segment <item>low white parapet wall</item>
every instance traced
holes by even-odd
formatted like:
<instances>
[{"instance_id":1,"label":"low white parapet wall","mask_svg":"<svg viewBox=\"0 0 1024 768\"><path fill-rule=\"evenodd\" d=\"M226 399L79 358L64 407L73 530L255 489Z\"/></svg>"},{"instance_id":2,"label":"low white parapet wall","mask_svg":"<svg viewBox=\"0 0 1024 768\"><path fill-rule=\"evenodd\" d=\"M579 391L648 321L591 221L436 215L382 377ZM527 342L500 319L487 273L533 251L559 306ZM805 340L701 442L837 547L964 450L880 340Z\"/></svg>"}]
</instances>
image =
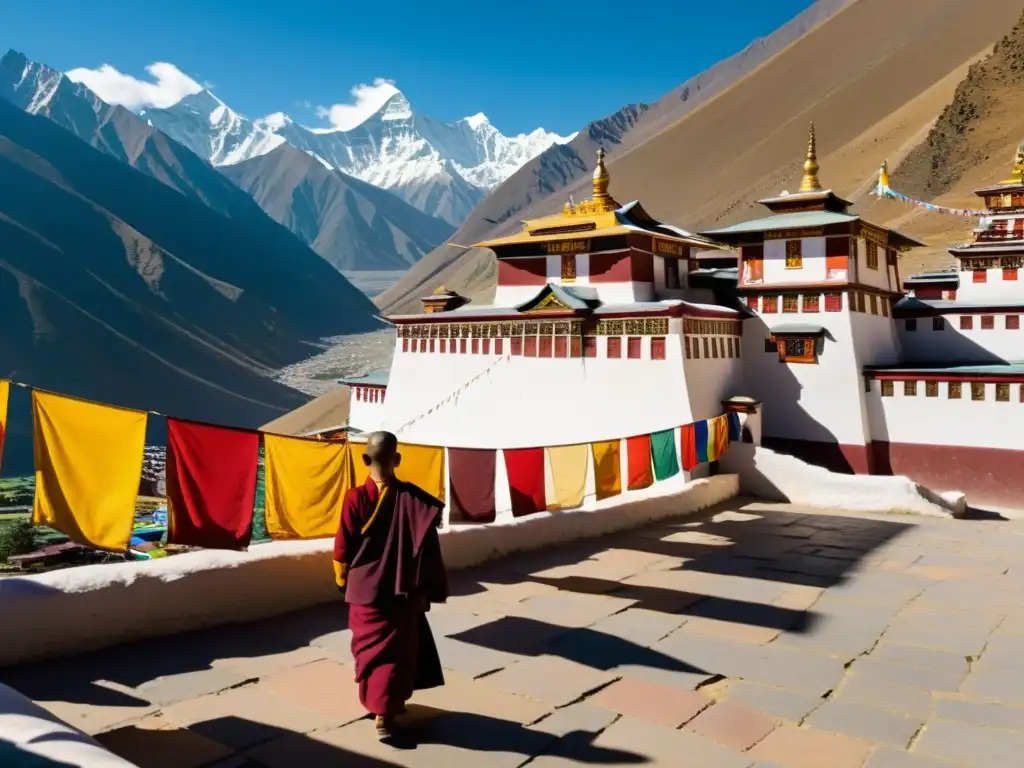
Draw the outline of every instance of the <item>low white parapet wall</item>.
<instances>
[{"instance_id":1,"label":"low white parapet wall","mask_svg":"<svg viewBox=\"0 0 1024 768\"><path fill-rule=\"evenodd\" d=\"M83 566L32 576L0 579L0 614L6 618L0 637L0 666L79 653L131 641L220 625L259 619L338 599L331 563L333 540L317 540L257 544L245 552L206 550L143 562ZM440 533L445 560L450 571L467 568L510 554L598 536L696 512L738 495L739 479L733 474L694 480L688 483L667 481L646 489L638 500L606 500L591 510L551 512L481 526L453 526Z\"/></svg>"}]
</instances>

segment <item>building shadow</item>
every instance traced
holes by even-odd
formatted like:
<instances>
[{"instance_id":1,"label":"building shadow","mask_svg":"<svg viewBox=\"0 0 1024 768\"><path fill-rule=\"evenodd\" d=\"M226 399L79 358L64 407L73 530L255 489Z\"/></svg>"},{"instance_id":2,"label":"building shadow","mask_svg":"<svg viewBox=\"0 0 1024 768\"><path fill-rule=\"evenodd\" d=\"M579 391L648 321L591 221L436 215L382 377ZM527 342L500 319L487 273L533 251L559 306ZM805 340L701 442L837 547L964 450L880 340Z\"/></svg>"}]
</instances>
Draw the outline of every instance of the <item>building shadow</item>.
<instances>
[{"instance_id":1,"label":"building shadow","mask_svg":"<svg viewBox=\"0 0 1024 768\"><path fill-rule=\"evenodd\" d=\"M31 752L24 749L16 743L0 738L0 764L6 768L76 768L76 764L65 762Z\"/></svg>"}]
</instances>

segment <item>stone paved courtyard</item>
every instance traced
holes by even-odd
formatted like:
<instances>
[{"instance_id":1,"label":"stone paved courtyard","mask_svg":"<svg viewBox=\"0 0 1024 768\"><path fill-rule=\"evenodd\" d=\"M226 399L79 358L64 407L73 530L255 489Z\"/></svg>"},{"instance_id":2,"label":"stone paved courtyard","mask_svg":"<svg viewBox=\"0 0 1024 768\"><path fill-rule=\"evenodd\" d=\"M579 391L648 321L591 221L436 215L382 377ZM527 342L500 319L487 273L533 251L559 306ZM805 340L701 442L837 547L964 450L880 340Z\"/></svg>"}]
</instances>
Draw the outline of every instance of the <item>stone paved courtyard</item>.
<instances>
[{"instance_id":1,"label":"stone paved courtyard","mask_svg":"<svg viewBox=\"0 0 1024 768\"><path fill-rule=\"evenodd\" d=\"M702 768L924 768L1021 765L1024 745L1024 523L811 513L790 507L734 501L698 515L565 548L516 557L453 576L453 599L429 614L449 680L444 688L418 693L409 717L419 736L414 749L379 746L356 700L342 605L332 604L261 622L171 637L53 662L0 671L0 678L142 768L316 768L320 766L564 767L654 765Z\"/></svg>"}]
</instances>

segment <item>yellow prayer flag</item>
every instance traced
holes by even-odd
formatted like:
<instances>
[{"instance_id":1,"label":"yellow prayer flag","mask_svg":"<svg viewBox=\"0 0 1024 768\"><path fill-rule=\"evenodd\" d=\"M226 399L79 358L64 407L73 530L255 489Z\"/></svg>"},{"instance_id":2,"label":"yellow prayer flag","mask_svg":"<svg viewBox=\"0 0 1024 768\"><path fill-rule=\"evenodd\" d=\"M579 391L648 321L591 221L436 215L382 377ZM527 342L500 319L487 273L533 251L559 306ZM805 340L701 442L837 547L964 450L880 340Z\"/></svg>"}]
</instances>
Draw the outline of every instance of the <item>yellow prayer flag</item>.
<instances>
[{"instance_id":1,"label":"yellow prayer flag","mask_svg":"<svg viewBox=\"0 0 1024 768\"><path fill-rule=\"evenodd\" d=\"M718 423L717 418L707 419L707 443L706 454L708 463L717 460L718 434Z\"/></svg>"},{"instance_id":2,"label":"yellow prayer flag","mask_svg":"<svg viewBox=\"0 0 1024 768\"><path fill-rule=\"evenodd\" d=\"M715 435L715 449L716 459L721 459L723 455L727 452L729 444L729 431L728 416L723 414L715 419L717 425Z\"/></svg>"},{"instance_id":3,"label":"yellow prayer flag","mask_svg":"<svg viewBox=\"0 0 1024 768\"><path fill-rule=\"evenodd\" d=\"M7 380L0 380L0 466L2 466L2 459L7 429L7 417L9 396L10 382Z\"/></svg>"},{"instance_id":4,"label":"yellow prayer flag","mask_svg":"<svg viewBox=\"0 0 1024 768\"><path fill-rule=\"evenodd\" d=\"M587 444L577 445L546 447L551 474L553 493L548 508L552 510L577 508L583 504L587 472L589 447Z\"/></svg>"},{"instance_id":5,"label":"yellow prayer flag","mask_svg":"<svg viewBox=\"0 0 1024 768\"><path fill-rule=\"evenodd\" d=\"M620 441L615 440L592 443L597 500L599 500L620 494L622 489L620 462Z\"/></svg>"},{"instance_id":6,"label":"yellow prayer flag","mask_svg":"<svg viewBox=\"0 0 1024 768\"><path fill-rule=\"evenodd\" d=\"M265 519L268 535L273 539L302 539L334 536L337 532L345 493L352 487L352 466L347 444L268 434L264 434L265 464Z\"/></svg>"},{"instance_id":7,"label":"yellow prayer flag","mask_svg":"<svg viewBox=\"0 0 1024 768\"><path fill-rule=\"evenodd\" d=\"M398 450L401 456L401 461L395 473L398 479L416 485L424 491L438 499L444 501L445 497L445 456L443 447L416 445L399 443ZM369 470L363 459L366 444L354 443L351 447L352 461L355 471L355 486L364 484L369 475Z\"/></svg>"},{"instance_id":8,"label":"yellow prayer flag","mask_svg":"<svg viewBox=\"0 0 1024 768\"><path fill-rule=\"evenodd\" d=\"M129 545L143 462L147 416L145 412L114 407L33 390L32 395L34 431L35 495L32 521L34 525L45 525L60 531L79 543L110 551L125 551Z\"/></svg>"}]
</instances>

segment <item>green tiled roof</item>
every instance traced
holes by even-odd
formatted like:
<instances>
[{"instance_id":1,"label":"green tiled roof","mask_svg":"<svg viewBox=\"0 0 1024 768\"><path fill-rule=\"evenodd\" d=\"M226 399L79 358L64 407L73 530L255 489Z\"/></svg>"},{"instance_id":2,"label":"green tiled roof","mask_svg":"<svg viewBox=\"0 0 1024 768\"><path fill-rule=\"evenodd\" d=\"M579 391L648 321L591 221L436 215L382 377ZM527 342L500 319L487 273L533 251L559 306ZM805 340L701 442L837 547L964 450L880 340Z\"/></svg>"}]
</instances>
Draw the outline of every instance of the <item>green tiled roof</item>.
<instances>
[{"instance_id":1,"label":"green tiled roof","mask_svg":"<svg viewBox=\"0 0 1024 768\"><path fill-rule=\"evenodd\" d=\"M781 214L739 223L728 227L712 230L707 230L701 234L712 238L718 235L722 235L769 231L781 229L791 229L827 226L832 224L847 223L858 220L859 216L823 211L804 212Z\"/></svg>"}]
</instances>

